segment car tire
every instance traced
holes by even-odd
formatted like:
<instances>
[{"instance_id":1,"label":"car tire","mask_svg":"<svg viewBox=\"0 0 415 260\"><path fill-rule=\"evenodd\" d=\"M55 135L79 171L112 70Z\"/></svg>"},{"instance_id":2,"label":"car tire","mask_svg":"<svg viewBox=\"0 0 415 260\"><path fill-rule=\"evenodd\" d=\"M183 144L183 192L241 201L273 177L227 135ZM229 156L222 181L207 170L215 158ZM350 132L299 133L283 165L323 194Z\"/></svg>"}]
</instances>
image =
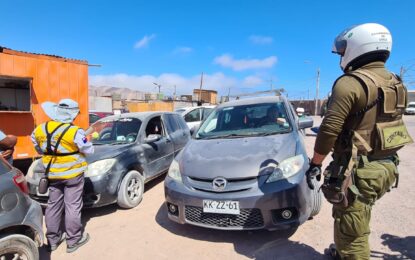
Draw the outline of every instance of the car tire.
<instances>
[{"instance_id":1,"label":"car tire","mask_svg":"<svg viewBox=\"0 0 415 260\"><path fill-rule=\"evenodd\" d=\"M315 216L320 212L322 205L323 200L323 196L322 192L320 188L320 183L315 179L317 178L313 178L312 181L314 188L311 192L312 192L312 210L310 216L310 217L314 217Z\"/></svg>"},{"instance_id":2,"label":"car tire","mask_svg":"<svg viewBox=\"0 0 415 260\"><path fill-rule=\"evenodd\" d=\"M144 177L137 171L133 170L128 172L123 179L119 188L118 193L117 200L117 204L122 208L130 209L135 207L139 205L142 200L144 191Z\"/></svg>"},{"instance_id":3,"label":"car tire","mask_svg":"<svg viewBox=\"0 0 415 260\"><path fill-rule=\"evenodd\" d=\"M16 234L10 235L0 238L0 258L5 257L5 259L15 259L13 258L16 254L20 257L19 259L35 260L39 259L39 252L37 247L34 241L28 237L23 235Z\"/></svg>"}]
</instances>

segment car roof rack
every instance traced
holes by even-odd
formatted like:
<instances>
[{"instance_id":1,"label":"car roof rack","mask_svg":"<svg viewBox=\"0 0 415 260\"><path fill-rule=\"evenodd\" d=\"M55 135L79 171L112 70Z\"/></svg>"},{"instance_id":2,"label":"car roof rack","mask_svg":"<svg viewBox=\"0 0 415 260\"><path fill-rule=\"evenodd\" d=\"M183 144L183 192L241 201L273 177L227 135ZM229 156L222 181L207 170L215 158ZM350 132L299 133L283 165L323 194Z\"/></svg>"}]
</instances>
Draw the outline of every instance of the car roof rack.
<instances>
[{"instance_id":1,"label":"car roof rack","mask_svg":"<svg viewBox=\"0 0 415 260\"><path fill-rule=\"evenodd\" d=\"M227 101L231 100L230 99L230 98L234 98L238 99L241 97L254 96L266 94L273 94L276 96L280 96L286 91L282 88L278 89L274 89L265 91L258 91L250 93L243 93L235 95L230 95L226 96Z\"/></svg>"}]
</instances>

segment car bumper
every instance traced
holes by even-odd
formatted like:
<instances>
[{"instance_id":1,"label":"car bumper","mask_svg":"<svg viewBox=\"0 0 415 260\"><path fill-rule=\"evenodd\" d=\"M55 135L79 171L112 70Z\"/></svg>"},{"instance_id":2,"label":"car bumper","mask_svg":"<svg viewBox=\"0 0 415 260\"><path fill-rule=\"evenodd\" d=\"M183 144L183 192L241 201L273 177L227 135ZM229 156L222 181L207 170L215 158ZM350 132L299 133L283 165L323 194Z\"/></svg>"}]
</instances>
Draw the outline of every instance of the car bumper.
<instances>
[{"instance_id":1,"label":"car bumper","mask_svg":"<svg viewBox=\"0 0 415 260\"><path fill-rule=\"evenodd\" d=\"M182 183L178 182L167 176L165 182L165 193L169 219L181 224L189 224L209 228L227 230L245 230L264 229L273 230L295 228L304 222L309 218L311 211L311 206L309 201L311 197L310 191L306 186L304 178L300 178L298 183L289 183L285 181L280 181L275 183L265 184L265 187L247 191L227 193L218 193L198 191L187 187ZM239 202L240 214L236 215L209 213L203 213L203 200L213 200L224 201L230 200ZM282 212L289 210L292 214L290 218L284 218ZM169 207L174 204L179 210L173 213Z\"/></svg>"},{"instance_id":2,"label":"car bumper","mask_svg":"<svg viewBox=\"0 0 415 260\"><path fill-rule=\"evenodd\" d=\"M43 224L43 213L40 204L37 202L32 200L28 211L22 223L22 224L26 226L30 226L35 232L35 240L37 244L39 247L43 245L44 241Z\"/></svg>"},{"instance_id":3,"label":"car bumper","mask_svg":"<svg viewBox=\"0 0 415 260\"><path fill-rule=\"evenodd\" d=\"M85 176L84 192L83 197L84 208L88 208L99 207L110 204L115 203L117 199L117 187L113 187L113 185L110 185L109 174L90 178ZM48 194L38 194L38 186L39 180L28 178L27 177L27 181L29 189L29 193L30 197L39 203L43 207L47 207L48 198Z\"/></svg>"}]
</instances>

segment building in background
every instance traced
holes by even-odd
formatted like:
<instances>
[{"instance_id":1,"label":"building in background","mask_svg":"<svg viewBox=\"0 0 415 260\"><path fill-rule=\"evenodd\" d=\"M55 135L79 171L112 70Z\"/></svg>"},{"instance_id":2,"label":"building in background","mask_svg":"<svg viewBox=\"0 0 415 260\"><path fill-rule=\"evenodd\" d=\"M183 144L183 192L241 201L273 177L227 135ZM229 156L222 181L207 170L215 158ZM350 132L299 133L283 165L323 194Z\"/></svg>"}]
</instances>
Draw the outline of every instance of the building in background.
<instances>
[{"instance_id":1,"label":"building in background","mask_svg":"<svg viewBox=\"0 0 415 260\"><path fill-rule=\"evenodd\" d=\"M213 90L199 89L194 89L193 92L194 100L197 101L201 101L201 103L217 104L217 91Z\"/></svg>"}]
</instances>

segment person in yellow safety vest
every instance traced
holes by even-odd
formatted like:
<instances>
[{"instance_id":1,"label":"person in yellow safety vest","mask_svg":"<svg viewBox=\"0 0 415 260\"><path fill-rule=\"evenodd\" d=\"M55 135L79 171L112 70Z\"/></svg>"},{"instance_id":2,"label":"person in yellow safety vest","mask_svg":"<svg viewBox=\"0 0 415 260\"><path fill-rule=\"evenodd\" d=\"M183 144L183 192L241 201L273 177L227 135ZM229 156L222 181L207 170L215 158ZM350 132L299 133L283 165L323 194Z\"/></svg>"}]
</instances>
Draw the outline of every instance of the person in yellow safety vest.
<instances>
[{"instance_id":1,"label":"person in yellow safety vest","mask_svg":"<svg viewBox=\"0 0 415 260\"><path fill-rule=\"evenodd\" d=\"M46 170L45 172L46 176L49 180L49 195L48 204L45 213L45 219L47 230L46 235L48 242L48 251L54 251L66 238L67 252L71 253L89 241L89 234L83 231L81 220L81 210L83 206L83 202L82 198L84 185L84 178L83 174L87 167L87 163L84 155L94 153L93 145L86 138L84 130L72 124L79 113L79 107L76 101L69 99L62 99L58 104L51 102L46 102L42 103L42 108L51 121L38 125L32 134L32 140L38 153L43 155L41 161ZM64 211L65 213L65 233L61 228L61 223Z\"/></svg>"}]
</instances>

